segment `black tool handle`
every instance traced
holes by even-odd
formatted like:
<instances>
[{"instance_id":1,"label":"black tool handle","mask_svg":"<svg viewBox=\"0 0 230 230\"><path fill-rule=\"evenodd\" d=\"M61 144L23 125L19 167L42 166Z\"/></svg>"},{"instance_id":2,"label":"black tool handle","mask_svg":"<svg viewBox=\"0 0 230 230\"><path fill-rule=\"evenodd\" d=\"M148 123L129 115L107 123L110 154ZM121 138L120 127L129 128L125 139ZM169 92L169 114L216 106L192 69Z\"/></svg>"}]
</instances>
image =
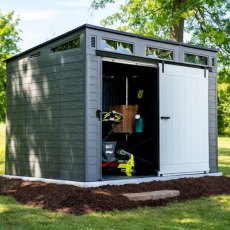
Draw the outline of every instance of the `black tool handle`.
<instances>
[{"instance_id":1,"label":"black tool handle","mask_svg":"<svg viewBox=\"0 0 230 230\"><path fill-rule=\"evenodd\" d=\"M166 119L170 119L170 117L168 116L161 116L161 119L168 120Z\"/></svg>"}]
</instances>

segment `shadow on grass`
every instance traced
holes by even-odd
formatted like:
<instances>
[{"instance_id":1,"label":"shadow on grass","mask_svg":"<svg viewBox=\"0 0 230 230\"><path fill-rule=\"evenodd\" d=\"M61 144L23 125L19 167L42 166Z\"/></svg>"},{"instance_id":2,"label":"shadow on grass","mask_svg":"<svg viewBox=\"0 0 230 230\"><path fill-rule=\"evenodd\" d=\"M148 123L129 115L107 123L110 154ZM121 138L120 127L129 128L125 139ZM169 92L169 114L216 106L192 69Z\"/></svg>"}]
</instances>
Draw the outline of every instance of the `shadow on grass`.
<instances>
[{"instance_id":1,"label":"shadow on grass","mask_svg":"<svg viewBox=\"0 0 230 230\"><path fill-rule=\"evenodd\" d=\"M182 202L171 204L167 207L149 208L140 208L136 210L126 211L115 211L103 213L96 212L87 215L77 216L51 212L36 208L21 205L12 198L0 196L0 229L8 229L17 226L16 229L67 229L120 229L151 229L155 228L160 229L220 229L230 229L230 222L229 218L230 212L230 196L222 196L205 198L187 202Z\"/></svg>"}]
</instances>

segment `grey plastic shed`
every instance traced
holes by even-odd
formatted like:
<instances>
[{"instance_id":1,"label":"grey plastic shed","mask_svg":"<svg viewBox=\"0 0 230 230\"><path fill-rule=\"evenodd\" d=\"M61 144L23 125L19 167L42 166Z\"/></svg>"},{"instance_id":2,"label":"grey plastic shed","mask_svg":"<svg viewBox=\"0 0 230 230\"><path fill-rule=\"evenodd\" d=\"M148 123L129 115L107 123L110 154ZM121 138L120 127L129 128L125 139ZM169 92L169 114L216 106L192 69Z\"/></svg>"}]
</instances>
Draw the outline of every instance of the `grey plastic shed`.
<instances>
[{"instance_id":1,"label":"grey plastic shed","mask_svg":"<svg viewBox=\"0 0 230 230\"><path fill-rule=\"evenodd\" d=\"M98 112L109 110L111 106L136 104L136 93L138 89L144 89L144 98L142 102L145 125L145 131L142 135L131 132L124 134L116 133L114 137L117 141L128 139L135 149L137 157L145 159L145 163L137 162L141 176L150 176L178 175L213 172L218 172L217 148L217 50L181 43L151 38L90 25L84 25L15 56L7 60L7 132L6 155L6 175L10 175L86 182L103 180L106 176L102 175L102 122ZM135 146L138 142L146 144Z\"/></svg>"}]
</instances>

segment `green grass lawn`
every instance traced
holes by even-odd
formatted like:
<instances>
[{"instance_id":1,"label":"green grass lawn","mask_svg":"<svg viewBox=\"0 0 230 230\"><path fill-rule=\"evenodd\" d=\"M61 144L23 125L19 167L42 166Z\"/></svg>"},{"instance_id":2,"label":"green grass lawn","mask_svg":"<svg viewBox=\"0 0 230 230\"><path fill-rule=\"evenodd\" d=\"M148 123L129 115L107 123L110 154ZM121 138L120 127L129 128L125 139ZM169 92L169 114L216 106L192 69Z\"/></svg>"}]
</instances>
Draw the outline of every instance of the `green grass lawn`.
<instances>
[{"instance_id":1,"label":"green grass lawn","mask_svg":"<svg viewBox=\"0 0 230 230\"><path fill-rule=\"evenodd\" d=\"M56 213L23 205L14 200L13 198L9 197L0 196L0 230L23 229L84 229L88 230L99 229L125 229L130 229L134 230L145 229L216 229L221 229L226 230L230 229L230 195L221 195L223 196L218 196L194 200L194 201L175 203L171 204L166 207L150 208L141 208L136 210L126 211L117 211L102 213L95 213L79 216L69 215L61 213ZM224 175L230 176L230 138L221 137L219 140L219 161L220 171L224 172ZM0 125L0 174L4 173L4 140L5 127L4 125Z\"/></svg>"},{"instance_id":2,"label":"green grass lawn","mask_svg":"<svg viewBox=\"0 0 230 230\"><path fill-rule=\"evenodd\" d=\"M218 160L219 162L219 171L223 172L224 175L229 176L230 176L230 137L219 137L218 140L219 149L218 147L219 155Z\"/></svg>"},{"instance_id":3,"label":"green grass lawn","mask_svg":"<svg viewBox=\"0 0 230 230\"><path fill-rule=\"evenodd\" d=\"M80 216L76 216L51 212L36 208L33 208L20 204L10 197L0 197L0 230L13 229L56 229L88 229L106 229L110 230L114 229L123 230L127 229L138 230L147 229L145 230L160 229L213 229L230 229L230 196L217 196L215 197L205 198L197 200L172 204L166 207L150 208L142 208L130 211L117 211L102 213L94 213Z\"/></svg>"}]
</instances>

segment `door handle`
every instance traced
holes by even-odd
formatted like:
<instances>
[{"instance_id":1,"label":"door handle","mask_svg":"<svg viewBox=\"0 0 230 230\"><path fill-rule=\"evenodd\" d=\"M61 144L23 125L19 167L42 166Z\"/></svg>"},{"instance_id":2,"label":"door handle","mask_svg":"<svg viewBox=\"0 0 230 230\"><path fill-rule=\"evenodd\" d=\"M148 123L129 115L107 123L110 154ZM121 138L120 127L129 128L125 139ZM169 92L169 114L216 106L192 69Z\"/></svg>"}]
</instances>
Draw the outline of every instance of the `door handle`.
<instances>
[{"instance_id":1,"label":"door handle","mask_svg":"<svg viewBox=\"0 0 230 230\"><path fill-rule=\"evenodd\" d=\"M166 120L171 118L168 116L161 116L161 119Z\"/></svg>"},{"instance_id":2,"label":"door handle","mask_svg":"<svg viewBox=\"0 0 230 230\"><path fill-rule=\"evenodd\" d=\"M101 116L101 110L96 110L96 116L100 122Z\"/></svg>"}]
</instances>

